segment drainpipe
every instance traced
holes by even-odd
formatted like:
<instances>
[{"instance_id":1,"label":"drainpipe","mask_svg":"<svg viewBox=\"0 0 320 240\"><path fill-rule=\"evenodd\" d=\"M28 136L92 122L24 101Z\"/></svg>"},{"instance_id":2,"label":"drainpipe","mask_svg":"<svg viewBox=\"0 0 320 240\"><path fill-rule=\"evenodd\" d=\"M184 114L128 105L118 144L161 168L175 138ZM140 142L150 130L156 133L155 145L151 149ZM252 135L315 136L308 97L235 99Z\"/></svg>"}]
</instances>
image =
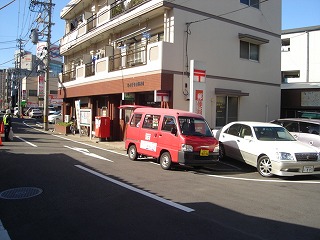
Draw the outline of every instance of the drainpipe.
<instances>
[{"instance_id":1,"label":"drainpipe","mask_svg":"<svg viewBox=\"0 0 320 240\"><path fill-rule=\"evenodd\" d=\"M306 74L306 82L309 82L309 31L305 32L307 33L307 59Z\"/></svg>"}]
</instances>

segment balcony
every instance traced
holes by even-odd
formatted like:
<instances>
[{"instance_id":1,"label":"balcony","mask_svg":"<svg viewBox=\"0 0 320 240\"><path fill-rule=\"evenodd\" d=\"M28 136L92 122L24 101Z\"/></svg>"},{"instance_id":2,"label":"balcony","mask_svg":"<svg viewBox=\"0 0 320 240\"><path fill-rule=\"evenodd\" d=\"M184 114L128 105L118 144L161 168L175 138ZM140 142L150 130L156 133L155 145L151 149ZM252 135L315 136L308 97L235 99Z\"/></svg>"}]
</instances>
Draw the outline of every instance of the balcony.
<instances>
[{"instance_id":1,"label":"balcony","mask_svg":"<svg viewBox=\"0 0 320 240\"><path fill-rule=\"evenodd\" d=\"M103 79L112 78L120 78L126 75L134 74L152 71L161 70L163 63L163 54L166 53L171 56L174 44L160 41L141 47L134 49L118 49L119 53L96 60L93 62L80 65L73 71L69 71L62 74L62 80L63 84L71 86L72 85L82 83L86 83ZM167 60L167 64L171 64Z\"/></svg>"},{"instance_id":2,"label":"balcony","mask_svg":"<svg viewBox=\"0 0 320 240\"><path fill-rule=\"evenodd\" d=\"M111 4L111 18L113 18L132 9L133 8L144 2L148 1L150 0L119 0Z\"/></svg>"},{"instance_id":3,"label":"balcony","mask_svg":"<svg viewBox=\"0 0 320 240\"><path fill-rule=\"evenodd\" d=\"M152 17L163 14L165 10L162 0L157 0L153 1L149 0L119 0L114 3L103 7L95 14L88 12L83 12L83 19L79 20L72 26L70 26L70 32L65 35L60 41L60 53L63 55L68 55L78 51L91 45L90 41L96 41L101 38L106 37L111 33L113 34L128 28L132 28L132 21L138 17L139 17L139 21L143 22Z\"/></svg>"}]
</instances>

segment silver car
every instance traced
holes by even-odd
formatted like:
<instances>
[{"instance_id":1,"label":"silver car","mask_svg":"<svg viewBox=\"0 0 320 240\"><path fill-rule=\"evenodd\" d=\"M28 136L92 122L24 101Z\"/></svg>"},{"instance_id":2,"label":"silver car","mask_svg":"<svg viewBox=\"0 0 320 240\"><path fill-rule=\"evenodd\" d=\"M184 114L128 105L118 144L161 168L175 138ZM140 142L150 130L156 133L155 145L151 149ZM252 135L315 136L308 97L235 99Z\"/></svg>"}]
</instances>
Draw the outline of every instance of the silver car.
<instances>
[{"instance_id":1,"label":"silver car","mask_svg":"<svg viewBox=\"0 0 320 240\"><path fill-rule=\"evenodd\" d=\"M282 119L278 119L271 122L282 126L286 128L297 140L308 144L316 147L320 149L320 120L318 119L295 118L286 118Z\"/></svg>"}]
</instances>

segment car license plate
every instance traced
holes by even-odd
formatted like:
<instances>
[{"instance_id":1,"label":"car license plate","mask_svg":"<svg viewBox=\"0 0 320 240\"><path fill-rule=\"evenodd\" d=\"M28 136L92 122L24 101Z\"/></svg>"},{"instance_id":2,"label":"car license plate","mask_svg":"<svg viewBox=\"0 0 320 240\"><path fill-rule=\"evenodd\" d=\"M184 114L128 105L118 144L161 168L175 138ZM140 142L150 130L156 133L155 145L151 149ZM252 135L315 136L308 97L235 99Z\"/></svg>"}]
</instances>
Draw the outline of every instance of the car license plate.
<instances>
[{"instance_id":1,"label":"car license plate","mask_svg":"<svg viewBox=\"0 0 320 240\"><path fill-rule=\"evenodd\" d=\"M200 156L209 156L209 150L201 149L200 152Z\"/></svg>"},{"instance_id":2,"label":"car license plate","mask_svg":"<svg viewBox=\"0 0 320 240\"><path fill-rule=\"evenodd\" d=\"M309 173L314 172L314 166L303 166L303 172L305 173Z\"/></svg>"}]
</instances>

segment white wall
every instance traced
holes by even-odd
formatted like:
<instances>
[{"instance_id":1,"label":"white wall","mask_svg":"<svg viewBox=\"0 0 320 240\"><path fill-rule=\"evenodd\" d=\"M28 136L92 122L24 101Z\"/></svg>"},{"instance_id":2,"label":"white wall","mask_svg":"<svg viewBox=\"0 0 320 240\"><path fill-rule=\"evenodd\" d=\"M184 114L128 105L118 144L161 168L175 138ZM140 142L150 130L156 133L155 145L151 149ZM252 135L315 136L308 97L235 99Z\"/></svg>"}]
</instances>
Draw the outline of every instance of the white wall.
<instances>
[{"instance_id":1,"label":"white wall","mask_svg":"<svg viewBox=\"0 0 320 240\"><path fill-rule=\"evenodd\" d=\"M320 51L320 44L319 46L320 38L320 30L309 32L309 80L307 80L308 62L308 43L308 32L302 32L287 34L283 34L281 38L284 39L290 38L290 51L281 52L281 71L285 71L300 70L300 78L289 78L287 83L306 82L320 82L320 57L319 59Z\"/></svg>"}]
</instances>

